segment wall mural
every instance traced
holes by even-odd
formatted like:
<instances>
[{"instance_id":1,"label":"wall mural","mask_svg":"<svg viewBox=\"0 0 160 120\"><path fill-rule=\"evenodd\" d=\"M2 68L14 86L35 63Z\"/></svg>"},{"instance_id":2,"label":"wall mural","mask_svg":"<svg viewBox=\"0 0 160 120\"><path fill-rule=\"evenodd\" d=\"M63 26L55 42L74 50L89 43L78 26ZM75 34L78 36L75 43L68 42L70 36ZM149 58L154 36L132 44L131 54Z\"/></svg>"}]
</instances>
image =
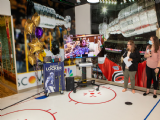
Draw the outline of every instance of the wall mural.
<instances>
[{"instance_id":1,"label":"wall mural","mask_svg":"<svg viewBox=\"0 0 160 120\"><path fill-rule=\"evenodd\" d=\"M0 15L0 82L1 82L6 85L12 88L16 91L17 89L16 80L15 63L15 59L13 45L14 42L12 38L12 32L11 17L9 16Z\"/></svg>"}]
</instances>

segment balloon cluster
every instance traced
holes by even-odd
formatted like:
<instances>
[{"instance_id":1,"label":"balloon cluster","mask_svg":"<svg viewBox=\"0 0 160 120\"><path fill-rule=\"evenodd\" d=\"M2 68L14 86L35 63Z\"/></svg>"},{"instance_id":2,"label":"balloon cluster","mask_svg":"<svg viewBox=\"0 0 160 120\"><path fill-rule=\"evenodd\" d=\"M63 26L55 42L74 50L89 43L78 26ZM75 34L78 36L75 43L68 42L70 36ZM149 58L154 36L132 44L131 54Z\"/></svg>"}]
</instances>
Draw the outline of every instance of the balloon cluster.
<instances>
[{"instance_id":1,"label":"balloon cluster","mask_svg":"<svg viewBox=\"0 0 160 120\"><path fill-rule=\"evenodd\" d=\"M43 47L44 43L39 41L39 40L42 36L43 35L43 31L42 28L38 27L37 27L40 23L40 16L36 13L32 16L31 21L29 18L26 22L24 28L24 30L26 34L30 34L31 35L32 33L35 34L36 38L34 39L29 43L28 44L30 47L30 51L28 57L29 62L31 65L35 65L36 63L36 59L38 56L38 55L42 53L43 49Z\"/></svg>"}]
</instances>

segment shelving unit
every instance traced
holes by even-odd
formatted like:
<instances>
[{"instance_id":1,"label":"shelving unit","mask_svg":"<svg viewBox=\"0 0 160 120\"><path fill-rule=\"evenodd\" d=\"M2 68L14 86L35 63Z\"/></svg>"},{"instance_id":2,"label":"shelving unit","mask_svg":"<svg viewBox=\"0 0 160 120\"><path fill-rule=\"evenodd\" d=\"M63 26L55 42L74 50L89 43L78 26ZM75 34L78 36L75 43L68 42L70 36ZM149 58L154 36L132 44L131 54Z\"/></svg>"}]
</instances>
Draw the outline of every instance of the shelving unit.
<instances>
[{"instance_id":1,"label":"shelving unit","mask_svg":"<svg viewBox=\"0 0 160 120\"><path fill-rule=\"evenodd\" d=\"M114 43L118 44L122 43L120 44L127 44L129 42L127 41L123 41L111 40L107 40L106 42ZM134 41L135 44L147 44L147 42L145 41Z\"/></svg>"},{"instance_id":2,"label":"shelving unit","mask_svg":"<svg viewBox=\"0 0 160 120\"><path fill-rule=\"evenodd\" d=\"M98 65L98 58L92 58L92 61L93 65L91 69L93 70L91 70L92 78L96 79L105 80L106 80L106 79Z\"/></svg>"},{"instance_id":3,"label":"shelving unit","mask_svg":"<svg viewBox=\"0 0 160 120\"><path fill-rule=\"evenodd\" d=\"M122 50L117 49L105 48L106 52L117 53L121 53ZM145 51L139 51L140 53L140 55L144 55L145 53ZM110 49L110 50L109 51L109 49Z\"/></svg>"}]
</instances>

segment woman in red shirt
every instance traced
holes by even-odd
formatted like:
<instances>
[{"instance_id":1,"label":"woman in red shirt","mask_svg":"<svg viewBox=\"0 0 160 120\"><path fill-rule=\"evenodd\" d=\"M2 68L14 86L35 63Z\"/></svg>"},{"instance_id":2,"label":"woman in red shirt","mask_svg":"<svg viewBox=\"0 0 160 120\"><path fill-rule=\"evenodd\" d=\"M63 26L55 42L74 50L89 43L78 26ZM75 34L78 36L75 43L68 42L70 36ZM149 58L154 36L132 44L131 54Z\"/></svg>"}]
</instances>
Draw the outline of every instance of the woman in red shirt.
<instances>
[{"instance_id":1,"label":"woman in red shirt","mask_svg":"<svg viewBox=\"0 0 160 120\"><path fill-rule=\"evenodd\" d=\"M160 50L158 37L154 36L152 36L151 38L150 36L149 46L147 46L146 51L144 57L147 58L146 68L147 80L147 93L146 91L143 95L145 96L149 94L149 92L151 85L151 83L153 78L154 92L153 98L157 98L156 92L158 87L158 75L160 64Z\"/></svg>"}]
</instances>

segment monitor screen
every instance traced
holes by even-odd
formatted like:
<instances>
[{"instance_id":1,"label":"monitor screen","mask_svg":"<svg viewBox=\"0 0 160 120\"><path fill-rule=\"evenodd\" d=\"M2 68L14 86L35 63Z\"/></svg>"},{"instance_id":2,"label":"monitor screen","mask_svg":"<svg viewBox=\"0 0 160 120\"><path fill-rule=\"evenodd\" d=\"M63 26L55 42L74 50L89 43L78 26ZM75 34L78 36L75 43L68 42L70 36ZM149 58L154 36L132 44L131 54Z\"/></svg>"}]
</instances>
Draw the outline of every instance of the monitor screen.
<instances>
[{"instance_id":1,"label":"monitor screen","mask_svg":"<svg viewBox=\"0 0 160 120\"><path fill-rule=\"evenodd\" d=\"M97 57L97 56L100 52L102 49L102 45L104 41L102 37L102 35L98 35L100 34L96 35L74 35L64 36L64 47L65 55L65 59L72 58L84 58L93 57Z\"/></svg>"}]
</instances>

